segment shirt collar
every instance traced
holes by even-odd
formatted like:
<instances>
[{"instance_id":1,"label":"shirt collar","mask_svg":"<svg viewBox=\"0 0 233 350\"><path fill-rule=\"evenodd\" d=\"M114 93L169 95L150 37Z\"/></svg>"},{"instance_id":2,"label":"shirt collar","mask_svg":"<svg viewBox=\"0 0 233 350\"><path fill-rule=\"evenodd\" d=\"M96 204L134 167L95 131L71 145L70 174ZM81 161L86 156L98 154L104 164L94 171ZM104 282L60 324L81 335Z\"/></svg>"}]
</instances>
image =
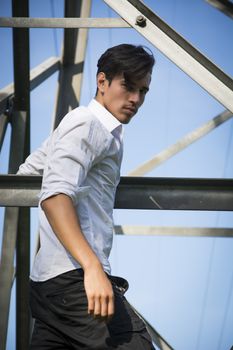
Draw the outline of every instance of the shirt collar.
<instances>
[{"instance_id":1,"label":"shirt collar","mask_svg":"<svg viewBox=\"0 0 233 350\"><path fill-rule=\"evenodd\" d=\"M92 99L88 106L88 107L92 112L104 126L110 133L113 133L114 130L121 132L122 128L122 124L118 121L118 119L113 116L107 109L96 100L94 99Z\"/></svg>"}]
</instances>

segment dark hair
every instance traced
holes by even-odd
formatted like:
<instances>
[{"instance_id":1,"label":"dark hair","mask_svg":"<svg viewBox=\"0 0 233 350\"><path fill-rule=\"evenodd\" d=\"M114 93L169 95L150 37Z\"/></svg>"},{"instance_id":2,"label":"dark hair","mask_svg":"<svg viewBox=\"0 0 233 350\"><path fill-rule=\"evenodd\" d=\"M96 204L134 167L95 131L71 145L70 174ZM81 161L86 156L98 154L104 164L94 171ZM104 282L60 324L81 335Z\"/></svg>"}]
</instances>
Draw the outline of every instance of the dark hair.
<instances>
[{"instance_id":1,"label":"dark hair","mask_svg":"<svg viewBox=\"0 0 233 350\"><path fill-rule=\"evenodd\" d=\"M148 72L151 72L155 61L154 57L152 53L148 48L141 45L137 46L129 44L123 44L112 47L105 51L99 59L97 65L98 68L97 73L104 72L108 81L111 83L112 80L115 76L123 74L124 77L127 83L128 82L139 80L143 78Z\"/></svg>"}]
</instances>

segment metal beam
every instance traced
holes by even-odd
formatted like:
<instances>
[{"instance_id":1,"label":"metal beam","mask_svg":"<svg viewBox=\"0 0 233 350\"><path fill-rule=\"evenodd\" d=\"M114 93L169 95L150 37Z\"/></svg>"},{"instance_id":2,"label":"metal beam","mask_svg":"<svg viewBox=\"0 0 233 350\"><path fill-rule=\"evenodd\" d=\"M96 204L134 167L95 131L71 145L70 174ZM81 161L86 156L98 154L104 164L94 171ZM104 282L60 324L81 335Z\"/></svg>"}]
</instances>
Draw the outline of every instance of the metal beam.
<instances>
[{"instance_id":1,"label":"metal beam","mask_svg":"<svg viewBox=\"0 0 233 350\"><path fill-rule=\"evenodd\" d=\"M233 113L233 80L193 46L170 27L143 3L138 0L103 0L112 8L135 29L156 47L203 88L223 105Z\"/></svg>"},{"instance_id":2,"label":"metal beam","mask_svg":"<svg viewBox=\"0 0 233 350\"><path fill-rule=\"evenodd\" d=\"M18 215L19 211L18 208L6 208L5 213L5 217L3 230L2 245L1 259L0 270L0 308L1 312L0 323L0 349L6 349L7 334L8 324L10 305L12 282L14 275L15 270L13 264L14 260L16 241L18 221Z\"/></svg>"},{"instance_id":3,"label":"metal beam","mask_svg":"<svg viewBox=\"0 0 233 350\"><path fill-rule=\"evenodd\" d=\"M60 59L57 57L50 57L39 65L30 71L30 90L33 90L43 82L55 72L59 69L60 63ZM14 84L12 83L0 90L0 114L4 113L5 111L9 109L9 100L13 97L14 91Z\"/></svg>"},{"instance_id":4,"label":"metal beam","mask_svg":"<svg viewBox=\"0 0 233 350\"><path fill-rule=\"evenodd\" d=\"M1 149L4 141L4 137L7 129L7 127L9 120L7 115L3 114L1 115L0 116L0 151L1 153Z\"/></svg>"},{"instance_id":5,"label":"metal beam","mask_svg":"<svg viewBox=\"0 0 233 350\"><path fill-rule=\"evenodd\" d=\"M59 70L60 64L60 59L57 57L50 57L39 65L33 69L31 70L30 77L30 90L32 90L39 86L42 83L54 73Z\"/></svg>"},{"instance_id":6,"label":"metal beam","mask_svg":"<svg viewBox=\"0 0 233 350\"><path fill-rule=\"evenodd\" d=\"M58 77L59 82L57 92L57 98L56 107L53 125L55 129L60 121L70 110L76 108L79 104L81 89L85 56L87 39L87 29L64 29L64 38L63 49L60 72ZM78 17L88 16L90 12L91 2L90 0L81 1L73 0L65 1L65 16L70 17L75 15Z\"/></svg>"},{"instance_id":7,"label":"metal beam","mask_svg":"<svg viewBox=\"0 0 233 350\"><path fill-rule=\"evenodd\" d=\"M131 26L121 18L28 18L0 17L0 27L23 28L98 28L130 28ZM90 0L85 0L86 2Z\"/></svg>"},{"instance_id":8,"label":"metal beam","mask_svg":"<svg viewBox=\"0 0 233 350\"><path fill-rule=\"evenodd\" d=\"M18 170L19 165L23 162L30 152L30 75L29 42L29 30L24 28L13 28L13 35L14 77L14 99L12 121L12 132L10 160L10 167L9 172L14 173ZM28 296L29 286L30 256L30 249L26 249L30 246L30 208L19 208L19 218L17 231L16 254L16 344L16 350L23 350L29 347L30 332L29 295ZM25 16L29 17L29 5L28 0L12 0L12 11L13 17Z\"/></svg>"},{"instance_id":9,"label":"metal beam","mask_svg":"<svg viewBox=\"0 0 233 350\"><path fill-rule=\"evenodd\" d=\"M31 330L30 332L31 320L29 308L29 286L30 264L30 208L19 208L19 216L17 237L16 252L16 326L16 349L21 350L28 349L30 338Z\"/></svg>"},{"instance_id":10,"label":"metal beam","mask_svg":"<svg viewBox=\"0 0 233 350\"><path fill-rule=\"evenodd\" d=\"M116 193L115 208L122 209L183 210L194 210L227 211L233 210L233 179L224 179L170 178L131 177L122 177ZM40 190L41 184L41 176L0 175L0 206L37 206L38 202L37 196Z\"/></svg>"},{"instance_id":11,"label":"metal beam","mask_svg":"<svg viewBox=\"0 0 233 350\"><path fill-rule=\"evenodd\" d=\"M16 247L16 257L17 261L16 274L16 346L17 350L22 350L28 348L29 342L29 309L24 307L29 303L27 295L28 287L28 276L30 252L21 250L21 246L29 244L29 208L24 209L24 226L19 219L23 209L7 208L5 212L2 253L2 260L0 278L0 284L5 285L0 296L1 320L1 325L0 348L5 350L7 333L8 318L10 307L10 299L13 273L14 269L14 253ZM13 112L11 118L12 130L10 148L9 173L15 173L22 162L29 153L30 149L30 93L29 70L29 29L13 29L14 80L14 99ZM28 16L28 0L16 0L12 2L13 16ZM27 238L27 243L22 236L17 236L18 230L23 231ZM24 298L20 297L24 294Z\"/></svg>"},{"instance_id":12,"label":"metal beam","mask_svg":"<svg viewBox=\"0 0 233 350\"><path fill-rule=\"evenodd\" d=\"M165 236L171 236L190 237L194 236L195 237L233 237L233 228L217 228L213 227L209 228L187 227L168 227L160 226L162 227L149 226L145 226L123 225L114 227L115 233L121 235L121 234L128 235L142 235Z\"/></svg>"},{"instance_id":13,"label":"metal beam","mask_svg":"<svg viewBox=\"0 0 233 350\"><path fill-rule=\"evenodd\" d=\"M143 320L146 325L148 331L153 341L160 350L175 350L169 344L155 329L137 310L130 304L136 314Z\"/></svg>"},{"instance_id":14,"label":"metal beam","mask_svg":"<svg viewBox=\"0 0 233 350\"><path fill-rule=\"evenodd\" d=\"M116 195L115 208L136 209L149 209L172 210L209 210L213 211L217 210L224 211L233 210L233 179L204 179L170 178L154 178L124 177L121 182Z\"/></svg>"},{"instance_id":15,"label":"metal beam","mask_svg":"<svg viewBox=\"0 0 233 350\"><path fill-rule=\"evenodd\" d=\"M181 151L186 148L193 143L209 133L211 131L231 118L233 117L232 113L228 111L225 111L220 114L200 127L189 133L183 137L177 142L159 153L154 157L130 172L127 176L142 176L146 174L173 156Z\"/></svg>"},{"instance_id":16,"label":"metal beam","mask_svg":"<svg viewBox=\"0 0 233 350\"><path fill-rule=\"evenodd\" d=\"M228 16L232 18L233 18L233 5L232 1L228 0L206 0L208 3L216 8L221 11Z\"/></svg>"}]
</instances>

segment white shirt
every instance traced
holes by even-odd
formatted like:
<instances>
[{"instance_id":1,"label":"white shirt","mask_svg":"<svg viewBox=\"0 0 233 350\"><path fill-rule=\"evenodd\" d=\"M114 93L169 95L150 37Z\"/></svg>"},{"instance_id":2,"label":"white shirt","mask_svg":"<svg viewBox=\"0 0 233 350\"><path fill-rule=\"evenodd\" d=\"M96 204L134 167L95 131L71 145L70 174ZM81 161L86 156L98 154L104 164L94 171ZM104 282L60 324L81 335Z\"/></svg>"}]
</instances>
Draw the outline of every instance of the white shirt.
<instances>
[{"instance_id":1,"label":"white shirt","mask_svg":"<svg viewBox=\"0 0 233 350\"><path fill-rule=\"evenodd\" d=\"M43 174L42 186L39 198L39 203L52 196L61 193L66 194L71 197L78 215L83 233L102 264L105 271L110 274L109 254L112 246L113 230L113 220L112 216L115 198L115 191L120 179L120 168L122 157L122 124L100 104L93 99L87 107L78 107L66 115L57 128L38 150L32 153L20 167L17 174L30 174L34 175ZM44 281L65 272L81 267L60 242L51 227L39 204L39 226L41 247L36 256L30 278L35 281Z\"/></svg>"}]
</instances>

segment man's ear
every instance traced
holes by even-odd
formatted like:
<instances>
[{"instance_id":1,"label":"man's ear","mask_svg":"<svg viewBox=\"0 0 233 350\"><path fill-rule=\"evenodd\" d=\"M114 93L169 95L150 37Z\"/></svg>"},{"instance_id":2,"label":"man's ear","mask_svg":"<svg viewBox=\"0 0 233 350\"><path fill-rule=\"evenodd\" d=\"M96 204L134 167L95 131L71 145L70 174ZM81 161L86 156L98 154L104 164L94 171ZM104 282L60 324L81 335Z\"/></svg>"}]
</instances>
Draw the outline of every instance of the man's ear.
<instances>
[{"instance_id":1,"label":"man's ear","mask_svg":"<svg viewBox=\"0 0 233 350\"><path fill-rule=\"evenodd\" d=\"M107 81L106 76L104 72L99 72L97 76L97 87L100 93L103 94L105 89L106 83Z\"/></svg>"}]
</instances>

